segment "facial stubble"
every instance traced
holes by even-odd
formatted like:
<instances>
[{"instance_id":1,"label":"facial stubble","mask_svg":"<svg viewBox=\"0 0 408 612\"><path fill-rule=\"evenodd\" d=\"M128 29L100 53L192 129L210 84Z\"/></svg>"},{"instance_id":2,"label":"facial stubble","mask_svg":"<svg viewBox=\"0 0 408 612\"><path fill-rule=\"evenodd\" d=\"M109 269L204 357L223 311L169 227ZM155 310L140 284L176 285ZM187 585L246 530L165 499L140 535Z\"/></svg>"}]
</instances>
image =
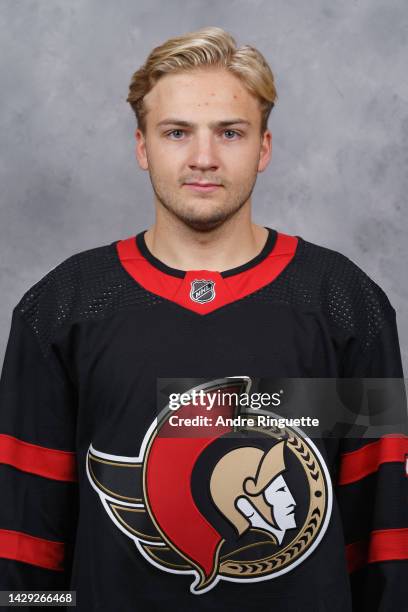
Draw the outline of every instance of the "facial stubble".
<instances>
[{"instance_id":1,"label":"facial stubble","mask_svg":"<svg viewBox=\"0 0 408 612\"><path fill-rule=\"evenodd\" d=\"M226 181L222 181L222 186L213 194L207 194L203 196L183 194L183 190L187 191L188 187L183 187L181 182L175 189L169 189L169 185L158 176L150 163L149 166L149 174L152 187L158 202L172 215L189 227L195 230L204 232L209 231L221 225L238 213L241 208L245 205L251 196L256 182L257 174L257 166L246 181L238 185ZM215 207L212 199L217 199L218 190L227 192L227 198L222 202L218 201Z\"/></svg>"}]
</instances>

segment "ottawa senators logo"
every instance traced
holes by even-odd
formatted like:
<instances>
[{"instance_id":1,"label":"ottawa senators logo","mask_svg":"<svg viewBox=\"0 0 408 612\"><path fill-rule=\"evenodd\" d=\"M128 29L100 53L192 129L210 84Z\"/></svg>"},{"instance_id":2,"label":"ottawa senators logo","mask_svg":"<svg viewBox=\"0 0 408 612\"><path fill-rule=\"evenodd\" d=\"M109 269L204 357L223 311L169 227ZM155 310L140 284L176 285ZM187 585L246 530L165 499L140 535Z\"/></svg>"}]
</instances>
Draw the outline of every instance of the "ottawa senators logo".
<instances>
[{"instance_id":1,"label":"ottawa senators logo","mask_svg":"<svg viewBox=\"0 0 408 612\"><path fill-rule=\"evenodd\" d=\"M319 544L326 530L331 515L332 495L330 476L320 453L313 442L296 428L230 426L228 421L243 413L232 400L226 403L214 404L209 414L213 421L222 415L225 425L193 427L190 423L203 413L203 406L191 404L172 410L167 406L146 432L139 454L134 457L115 456L95 449L91 443L87 456L87 475L110 518L123 533L134 541L139 552L149 563L166 572L195 576L189 590L194 594L204 593L215 587L219 580L235 582L252 582L272 579L290 571L305 560ZM248 392L252 381L246 377L231 377L209 382L194 388L202 390L207 394L222 390L225 396ZM175 415L187 424L175 427L170 424ZM270 414L261 410L251 411L246 409L245 415Z\"/></svg>"}]
</instances>

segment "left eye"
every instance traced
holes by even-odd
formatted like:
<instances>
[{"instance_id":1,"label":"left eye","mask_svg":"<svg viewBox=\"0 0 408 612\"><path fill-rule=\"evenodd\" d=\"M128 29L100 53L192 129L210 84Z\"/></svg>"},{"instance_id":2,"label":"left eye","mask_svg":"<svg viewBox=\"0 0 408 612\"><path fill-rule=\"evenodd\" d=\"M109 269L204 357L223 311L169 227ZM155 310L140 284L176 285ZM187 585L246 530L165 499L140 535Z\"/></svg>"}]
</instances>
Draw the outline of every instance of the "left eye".
<instances>
[{"instance_id":1,"label":"left eye","mask_svg":"<svg viewBox=\"0 0 408 612\"><path fill-rule=\"evenodd\" d=\"M226 135L238 136L240 134L234 130L225 130L224 133ZM227 137L227 139L232 139L229 137Z\"/></svg>"},{"instance_id":2,"label":"left eye","mask_svg":"<svg viewBox=\"0 0 408 612\"><path fill-rule=\"evenodd\" d=\"M284 486L276 490L280 492L281 491L285 491L286 489L286 487Z\"/></svg>"}]
</instances>

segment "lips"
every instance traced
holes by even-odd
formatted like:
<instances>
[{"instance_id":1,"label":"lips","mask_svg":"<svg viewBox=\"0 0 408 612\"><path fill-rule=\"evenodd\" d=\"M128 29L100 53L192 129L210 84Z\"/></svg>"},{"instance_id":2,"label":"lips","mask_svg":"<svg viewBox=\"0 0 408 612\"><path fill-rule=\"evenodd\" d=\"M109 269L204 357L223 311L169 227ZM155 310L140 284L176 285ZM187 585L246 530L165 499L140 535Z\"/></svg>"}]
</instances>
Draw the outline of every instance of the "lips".
<instances>
[{"instance_id":1,"label":"lips","mask_svg":"<svg viewBox=\"0 0 408 612\"><path fill-rule=\"evenodd\" d=\"M206 192L211 192L216 190L221 187L221 185L210 183L203 183L198 182L194 183L186 183L182 186L184 186L195 191Z\"/></svg>"}]
</instances>

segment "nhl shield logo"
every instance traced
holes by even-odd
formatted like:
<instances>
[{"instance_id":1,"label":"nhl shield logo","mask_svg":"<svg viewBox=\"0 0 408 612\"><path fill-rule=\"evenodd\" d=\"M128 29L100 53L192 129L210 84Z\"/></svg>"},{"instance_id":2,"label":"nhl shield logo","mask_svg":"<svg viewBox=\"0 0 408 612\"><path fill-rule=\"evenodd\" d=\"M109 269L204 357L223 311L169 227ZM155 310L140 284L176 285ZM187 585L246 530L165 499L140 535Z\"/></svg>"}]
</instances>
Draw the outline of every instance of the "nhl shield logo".
<instances>
[{"instance_id":1,"label":"nhl shield logo","mask_svg":"<svg viewBox=\"0 0 408 612\"><path fill-rule=\"evenodd\" d=\"M98 450L91 444L87 456L87 476L110 518L120 531L135 542L139 554L155 567L176 575L193 575L190 593L197 595L208 592L220 581L247 583L273 579L290 571L303 562L318 546L328 526L332 507L332 492L330 476L323 458L315 444L296 427L254 427L247 425L237 428L226 425L215 434L204 426L197 436L187 424L177 435L170 423L175 414L179 418L200 416L199 410L191 403L173 411L166 407L147 430L137 456L129 457L112 455ZM232 396L251 385L249 377L231 377L211 381L194 388L209 393L221 390ZM236 407L232 404L215 409L211 414L225 417L238 415Z\"/></svg>"},{"instance_id":2,"label":"nhl shield logo","mask_svg":"<svg viewBox=\"0 0 408 612\"><path fill-rule=\"evenodd\" d=\"M215 281L202 279L196 279L191 282L190 299L198 303L204 303L212 301L215 297Z\"/></svg>"}]
</instances>

